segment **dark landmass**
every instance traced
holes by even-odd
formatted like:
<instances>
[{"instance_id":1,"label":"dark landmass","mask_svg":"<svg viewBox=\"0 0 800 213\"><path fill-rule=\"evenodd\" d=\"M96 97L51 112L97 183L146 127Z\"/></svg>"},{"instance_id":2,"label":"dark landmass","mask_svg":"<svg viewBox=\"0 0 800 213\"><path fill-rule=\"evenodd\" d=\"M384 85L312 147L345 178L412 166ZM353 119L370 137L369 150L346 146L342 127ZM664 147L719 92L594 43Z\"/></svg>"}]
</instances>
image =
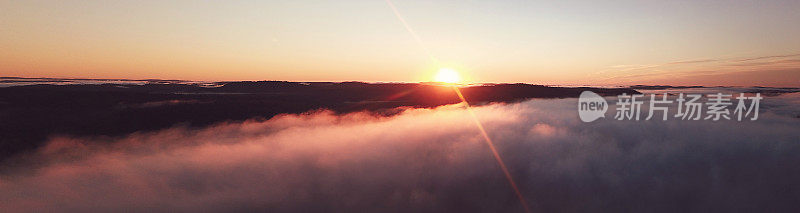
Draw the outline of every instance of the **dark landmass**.
<instances>
[{"instance_id":1,"label":"dark landmass","mask_svg":"<svg viewBox=\"0 0 800 213\"><path fill-rule=\"evenodd\" d=\"M770 87L756 86L754 87L743 88L742 92L749 93L759 93L764 96L776 96L788 93L793 93L800 92L800 88L786 87ZM659 85L634 85L627 88L638 90L654 90L677 89L681 89L704 88L733 88L735 87L721 86L708 87L704 86L681 86Z\"/></svg>"},{"instance_id":2,"label":"dark landmass","mask_svg":"<svg viewBox=\"0 0 800 213\"><path fill-rule=\"evenodd\" d=\"M6 159L16 154L37 149L51 136L120 136L141 131L152 131L177 126L193 128L202 127L221 122L254 119L267 119L282 113L300 113L320 109L328 109L338 113L367 111L383 115L395 113L397 107L433 107L461 102L452 88L440 85L405 83L363 83L357 82L327 83L323 82L307 83L271 81L251 82L222 82L211 84L198 84L149 81L144 84L72 84L64 85L42 84L0 88L0 159ZM633 89L608 89L583 87L564 88L522 84L499 84L465 87L461 90L470 104L483 104L493 102L514 102L534 98L566 98L578 97L583 90L590 90L602 95L639 94Z\"/></svg>"},{"instance_id":3,"label":"dark landmass","mask_svg":"<svg viewBox=\"0 0 800 213\"><path fill-rule=\"evenodd\" d=\"M174 84L179 83L190 83L190 81L175 80L153 79L100 79L78 78L40 78L18 77L0 77L0 85L4 84L17 85L27 85L28 83L53 84L100 84L105 83L128 84L156 83L162 83L160 84L170 83Z\"/></svg>"},{"instance_id":4,"label":"dark landmass","mask_svg":"<svg viewBox=\"0 0 800 213\"><path fill-rule=\"evenodd\" d=\"M672 89L679 89L698 88L704 88L704 86L678 86L660 85L636 85L628 87L631 89L653 90Z\"/></svg>"},{"instance_id":5,"label":"dark landmass","mask_svg":"<svg viewBox=\"0 0 800 213\"><path fill-rule=\"evenodd\" d=\"M800 89L796 88L779 88L759 87L755 87L746 91L748 93L759 93L764 96L776 96L788 93L791 93L800 92Z\"/></svg>"}]
</instances>

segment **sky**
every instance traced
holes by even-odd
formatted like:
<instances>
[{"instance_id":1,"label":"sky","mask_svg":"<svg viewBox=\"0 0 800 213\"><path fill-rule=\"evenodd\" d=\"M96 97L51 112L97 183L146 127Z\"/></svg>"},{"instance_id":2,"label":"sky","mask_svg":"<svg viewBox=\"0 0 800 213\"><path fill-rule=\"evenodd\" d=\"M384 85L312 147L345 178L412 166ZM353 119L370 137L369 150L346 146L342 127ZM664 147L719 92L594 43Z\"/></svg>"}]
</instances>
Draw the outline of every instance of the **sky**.
<instances>
[{"instance_id":1,"label":"sky","mask_svg":"<svg viewBox=\"0 0 800 213\"><path fill-rule=\"evenodd\" d=\"M0 1L0 76L79 78L175 79L208 81L241 80L411 82L430 81L438 69L445 67L457 70L466 82L518 82L555 85L616 85L649 84L750 86L800 86L800 1L514 1L412 1L408 0L296 1Z\"/></svg>"}]
</instances>

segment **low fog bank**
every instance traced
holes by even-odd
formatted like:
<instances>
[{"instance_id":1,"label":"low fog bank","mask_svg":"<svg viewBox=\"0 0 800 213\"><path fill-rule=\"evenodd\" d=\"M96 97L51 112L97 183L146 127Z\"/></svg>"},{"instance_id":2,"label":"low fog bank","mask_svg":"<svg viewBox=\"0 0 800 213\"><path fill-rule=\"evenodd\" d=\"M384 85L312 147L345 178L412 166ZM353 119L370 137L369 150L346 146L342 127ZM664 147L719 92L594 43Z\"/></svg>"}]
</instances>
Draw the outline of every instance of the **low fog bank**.
<instances>
[{"instance_id":1,"label":"low fog bank","mask_svg":"<svg viewBox=\"0 0 800 213\"><path fill-rule=\"evenodd\" d=\"M284 115L262 122L225 123L200 130L170 129L149 133L139 133L117 139L87 138L55 138L29 159L32 168L7 171L0 178L0 207L9 212L54 211L80 212L124 210L138 212L191 211L210 212L233 211L309 212L521 212L522 208L469 115L459 104L431 109L409 109L393 117L378 117L363 113L340 115L325 111L296 115ZM520 103L485 105L474 109L511 171L528 203L535 212L705 212L709 211L794 212L800 209L800 122L797 95L787 94L765 99L765 108L758 121L617 121L608 118L585 124L577 118L577 99L533 100Z\"/></svg>"}]
</instances>

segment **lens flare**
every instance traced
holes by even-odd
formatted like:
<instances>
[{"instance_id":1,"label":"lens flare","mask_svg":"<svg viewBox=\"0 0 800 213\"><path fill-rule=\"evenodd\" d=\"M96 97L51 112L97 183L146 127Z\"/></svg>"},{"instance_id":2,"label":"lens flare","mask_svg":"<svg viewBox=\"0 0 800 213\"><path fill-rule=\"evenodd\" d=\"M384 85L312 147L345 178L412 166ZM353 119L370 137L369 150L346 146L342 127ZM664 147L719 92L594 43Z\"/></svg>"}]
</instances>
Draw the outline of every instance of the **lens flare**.
<instances>
[{"instance_id":1,"label":"lens flare","mask_svg":"<svg viewBox=\"0 0 800 213\"><path fill-rule=\"evenodd\" d=\"M455 84L461 81L459 74L455 70L448 68L440 68L433 81L444 83L451 84L452 89L456 92L458 96L465 105L467 110L474 121L485 141L489 147L495 159L499 165L515 194L519 200L525 212L530 213L531 211L525 199L504 162L495 147L493 142L486 132L482 125L459 89ZM433 61L438 64L438 60L431 53L424 44L419 36L418 36L404 19L391 0L386 0L387 3L391 8L395 15Z\"/></svg>"},{"instance_id":2,"label":"lens flare","mask_svg":"<svg viewBox=\"0 0 800 213\"><path fill-rule=\"evenodd\" d=\"M499 153L495 147L493 142L484 128L482 124L473 111L458 87L452 85L452 89L454 90L465 106L480 132L491 151L494 157L504 174L515 194L519 200L526 213L530 213L531 211L525 199L507 167Z\"/></svg>"}]
</instances>

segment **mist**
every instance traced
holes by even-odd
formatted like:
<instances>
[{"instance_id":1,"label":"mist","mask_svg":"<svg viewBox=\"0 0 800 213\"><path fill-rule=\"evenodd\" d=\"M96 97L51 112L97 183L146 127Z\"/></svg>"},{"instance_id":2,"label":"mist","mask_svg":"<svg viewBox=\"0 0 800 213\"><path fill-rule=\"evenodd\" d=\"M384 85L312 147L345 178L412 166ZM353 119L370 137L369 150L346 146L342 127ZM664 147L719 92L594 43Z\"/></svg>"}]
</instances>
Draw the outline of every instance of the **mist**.
<instances>
[{"instance_id":1,"label":"mist","mask_svg":"<svg viewBox=\"0 0 800 213\"><path fill-rule=\"evenodd\" d=\"M0 206L8 212L102 212L122 210L133 212L217 212L240 211L309 212L519 212L523 210L472 119L462 105L449 105L431 109L404 108L400 114L387 117L364 112L339 115L329 111L318 111L236 123L221 123L203 130L177 127L154 132L141 132L122 137L52 137L46 146L25 157L26 167L10 169L0 176ZM778 212L800 209L800 203L800 121L796 116L798 95L765 98L765 108L758 121L617 121L608 118L585 124L577 118L577 99L538 99L512 104L490 104L473 108L510 170L533 212L705 212L709 211Z\"/></svg>"}]
</instances>

